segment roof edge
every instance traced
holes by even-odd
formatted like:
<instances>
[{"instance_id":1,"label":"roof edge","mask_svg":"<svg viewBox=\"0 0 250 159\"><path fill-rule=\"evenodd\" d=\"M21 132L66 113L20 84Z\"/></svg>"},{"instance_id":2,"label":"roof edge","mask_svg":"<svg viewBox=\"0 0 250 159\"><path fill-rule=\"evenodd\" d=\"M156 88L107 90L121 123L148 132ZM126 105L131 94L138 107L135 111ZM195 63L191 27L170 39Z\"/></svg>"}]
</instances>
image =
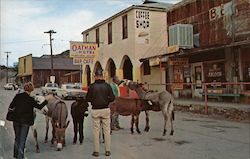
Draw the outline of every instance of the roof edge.
<instances>
[{"instance_id":1,"label":"roof edge","mask_svg":"<svg viewBox=\"0 0 250 159\"><path fill-rule=\"evenodd\" d=\"M121 11L106 19L100 22L89 28L85 30L80 34L82 34L86 33L93 29L98 27L112 20L121 15L130 11L130 10L137 9L142 9L146 10L155 11L166 12L167 9L163 7L164 8L155 7L151 7L140 5L133 5Z\"/></svg>"}]
</instances>

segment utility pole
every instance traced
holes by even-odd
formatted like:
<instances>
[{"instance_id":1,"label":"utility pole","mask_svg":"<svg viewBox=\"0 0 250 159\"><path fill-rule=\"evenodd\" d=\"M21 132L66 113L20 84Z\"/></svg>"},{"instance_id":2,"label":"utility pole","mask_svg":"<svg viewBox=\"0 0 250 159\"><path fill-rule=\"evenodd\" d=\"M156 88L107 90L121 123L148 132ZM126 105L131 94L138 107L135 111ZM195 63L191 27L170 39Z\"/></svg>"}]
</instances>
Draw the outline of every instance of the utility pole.
<instances>
[{"instance_id":1,"label":"utility pole","mask_svg":"<svg viewBox=\"0 0 250 159\"><path fill-rule=\"evenodd\" d=\"M52 34L57 33L53 30L49 30L49 31L43 33L48 33L49 35L50 41L50 45L51 59L51 76L54 76L53 62L53 55L52 46L52 42L53 38L52 40Z\"/></svg>"},{"instance_id":2,"label":"utility pole","mask_svg":"<svg viewBox=\"0 0 250 159\"><path fill-rule=\"evenodd\" d=\"M9 54L12 52L5 52L7 56L7 62L6 60L7 64L6 77L6 83L8 83L8 62Z\"/></svg>"}]
</instances>

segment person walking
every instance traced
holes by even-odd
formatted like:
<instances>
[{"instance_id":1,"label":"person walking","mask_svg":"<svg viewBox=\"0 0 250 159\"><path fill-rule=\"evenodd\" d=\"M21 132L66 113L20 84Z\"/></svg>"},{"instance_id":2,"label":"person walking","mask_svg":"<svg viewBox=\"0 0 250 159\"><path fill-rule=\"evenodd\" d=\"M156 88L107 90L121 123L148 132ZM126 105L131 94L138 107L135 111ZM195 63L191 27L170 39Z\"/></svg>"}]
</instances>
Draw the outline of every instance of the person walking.
<instances>
[{"instance_id":1,"label":"person walking","mask_svg":"<svg viewBox=\"0 0 250 159\"><path fill-rule=\"evenodd\" d=\"M34 85L30 82L28 82L24 84L24 92L17 94L16 95L12 101L9 107L9 112L11 109L14 113L13 118L13 126L15 134L14 153L14 158L21 159L25 158L24 157L24 150L27 137L29 129L30 126L34 124L34 112L33 108L35 107L36 108L41 109L48 103L47 100L40 104L37 103L34 98L30 96L30 94L34 89Z\"/></svg>"},{"instance_id":2,"label":"person walking","mask_svg":"<svg viewBox=\"0 0 250 159\"><path fill-rule=\"evenodd\" d=\"M97 69L95 73L95 82L90 85L86 96L86 101L91 102L92 108L92 121L94 140L94 151L92 155L96 157L100 156L99 155L99 140L100 126L104 127L103 128L104 137L105 149L105 153L106 157L111 155L110 149L111 145L110 126L110 114L109 103L113 101L114 101L115 97L112 90L111 86L107 83L105 81L103 78L103 70L101 69Z\"/></svg>"},{"instance_id":3,"label":"person walking","mask_svg":"<svg viewBox=\"0 0 250 159\"><path fill-rule=\"evenodd\" d=\"M111 80L110 85L112 89L113 93L116 96L114 97L118 97L120 96L119 85L124 81L119 81L118 77L116 76L114 76ZM111 130L117 130L121 129L121 128L119 124L119 115L118 113L114 113L111 118L112 118L111 123Z\"/></svg>"}]
</instances>

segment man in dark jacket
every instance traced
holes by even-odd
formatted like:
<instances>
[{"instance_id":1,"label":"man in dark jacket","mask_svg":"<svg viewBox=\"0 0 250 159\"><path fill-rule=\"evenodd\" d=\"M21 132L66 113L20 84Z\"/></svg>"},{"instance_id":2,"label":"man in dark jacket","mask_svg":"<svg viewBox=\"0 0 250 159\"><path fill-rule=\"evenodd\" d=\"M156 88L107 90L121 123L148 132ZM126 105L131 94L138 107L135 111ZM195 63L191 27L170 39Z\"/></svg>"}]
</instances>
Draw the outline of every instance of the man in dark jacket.
<instances>
[{"instance_id":1,"label":"man in dark jacket","mask_svg":"<svg viewBox=\"0 0 250 159\"><path fill-rule=\"evenodd\" d=\"M103 76L103 72L101 69L97 69L95 73L95 82L89 86L89 88L86 96L86 100L90 102L91 102L92 108L93 129L94 139L94 151L92 155L96 157L99 156L99 140L100 126L102 126L103 127L105 143L105 153L106 157L111 155L110 150L111 145L110 132L110 114L109 103L113 101L114 101L115 97L111 88L109 84L104 81Z\"/></svg>"},{"instance_id":2,"label":"man in dark jacket","mask_svg":"<svg viewBox=\"0 0 250 159\"><path fill-rule=\"evenodd\" d=\"M25 82L24 89L25 92L17 94L16 95L12 101L9 107L9 112L10 110L14 111L14 115L13 124L15 135L14 154L14 158L23 159L24 157L24 149L29 129L30 126L34 124L34 117L33 113L34 113L33 109L34 107L40 109L42 109L48 102L45 100L43 103L39 104L35 101L35 99L30 96L30 94L34 89L34 85L30 82L26 83Z\"/></svg>"}]
</instances>

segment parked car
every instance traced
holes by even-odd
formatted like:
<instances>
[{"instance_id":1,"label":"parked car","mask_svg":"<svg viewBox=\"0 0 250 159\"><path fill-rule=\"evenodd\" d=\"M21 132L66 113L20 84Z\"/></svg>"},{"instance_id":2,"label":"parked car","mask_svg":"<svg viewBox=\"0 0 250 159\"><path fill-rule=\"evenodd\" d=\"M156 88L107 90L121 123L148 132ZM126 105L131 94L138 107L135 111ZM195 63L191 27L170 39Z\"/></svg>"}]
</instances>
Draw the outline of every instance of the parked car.
<instances>
[{"instance_id":1,"label":"parked car","mask_svg":"<svg viewBox=\"0 0 250 159\"><path fill-rule=\"evenodd\" d=\"M46 83L44 87L40 88L42 89L42 94L44 95L49 93L52 92L56 93L59 88L57 83Z\"/></svg>"},{"instance_id":2,"label":"parked car","mask_svg":"<svg viewBox=\"0 0 250 159\"><path fill-rule=\"evenodd\" d=\"M4 85L4 89L7 90L17 90L18 88L18 86L16 84L12 83L6 83L8 84Z\"/></svg>"},{"instance_id":3,"label":"parked car","mask_svg":"<svg viewBox=\"0 0 250 159\"><path fill-rule=\"evenodd\" d=\"M60 98L65 99L75 99L77 97L85 97L87 92L83 90L82 89L80 86L73 84L62 84L61 88L56 91L57 94Z\"/></svg>"}]
</instances>

